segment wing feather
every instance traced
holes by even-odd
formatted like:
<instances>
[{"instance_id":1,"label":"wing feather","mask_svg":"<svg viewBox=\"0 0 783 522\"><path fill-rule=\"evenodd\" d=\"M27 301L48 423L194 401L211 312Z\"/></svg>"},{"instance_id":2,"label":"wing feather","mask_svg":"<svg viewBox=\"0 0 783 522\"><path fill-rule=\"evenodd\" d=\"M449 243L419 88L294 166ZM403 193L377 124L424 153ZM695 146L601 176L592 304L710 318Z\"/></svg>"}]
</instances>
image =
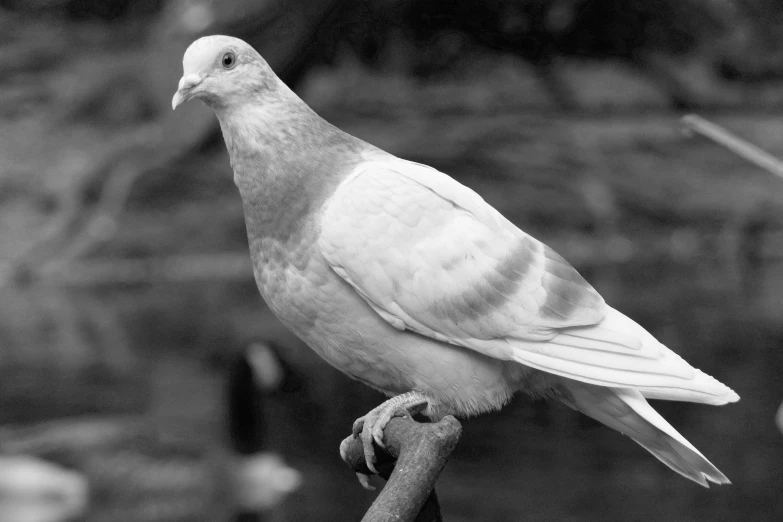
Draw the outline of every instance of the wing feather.
<instances>
[{"instance_id":1,"label":"wing feather","mask_svg":"<svg viewBox=\"0 0 783 522\"><path fill-rule=\"evenodd\" d=\"M513 226L475 193L435 170L400 161L395 163L366 164L338 188L323 216L322 249L327 259L367 300L388 311L392 301L405 313L402 320L413 328L420 323L419 331L440 332L454 339L502 338L510 334L527 339L549 338L555 334L553 328L593 324L603 317L605 307L602 298L575 270L549 248Z\"/></svg>"},{"instance_id":2,"label":"wing feather","mask_svg":"<svg viewBox=\"0 0 783 522\"><path fill-rule=\"evenodd\" d=\"M607 386L636 386L648 396L684 398L715 403L737 400L733 391L693 368L631 320L606 305L600 295L557 253L517 228L471 190L442 173L428 167L396 159L362 164L341 184L323 210L320 244L325 259L387 322L400 329L408 329L430 337L580 381Z\"/></svg>"}]
</instances>

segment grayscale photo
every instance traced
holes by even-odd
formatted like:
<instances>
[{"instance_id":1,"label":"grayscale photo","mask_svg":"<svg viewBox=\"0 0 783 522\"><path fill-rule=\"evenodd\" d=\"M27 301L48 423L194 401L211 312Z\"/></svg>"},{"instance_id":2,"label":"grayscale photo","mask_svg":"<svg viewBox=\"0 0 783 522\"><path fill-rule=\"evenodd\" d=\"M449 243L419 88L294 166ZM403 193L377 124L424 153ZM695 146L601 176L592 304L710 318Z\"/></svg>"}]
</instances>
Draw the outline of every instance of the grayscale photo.
<instances>
[{"instance_id":1,"label":"grayscale photo","mask_svg":"<svg viewBox=\"0 0 783 522\"><path fill-rule=\"evenodd\" d=\"M783 521L783 2L761 0L0 0L0 522L664 522Z\"/></svg>"}]
</instances>

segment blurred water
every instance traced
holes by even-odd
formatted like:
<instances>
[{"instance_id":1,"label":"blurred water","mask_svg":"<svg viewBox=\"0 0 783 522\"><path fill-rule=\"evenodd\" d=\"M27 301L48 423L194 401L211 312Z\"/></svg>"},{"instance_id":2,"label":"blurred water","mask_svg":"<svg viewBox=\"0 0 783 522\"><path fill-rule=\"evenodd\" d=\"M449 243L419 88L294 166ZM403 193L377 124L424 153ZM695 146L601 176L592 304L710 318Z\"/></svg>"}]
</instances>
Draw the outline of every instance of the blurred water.
<instances>
[{"instance_id":1,"label":"blurred water","mask_svg":"<svg viewBox=\"0 0 783 522\"><path fill-rule=\"evenodd\" d=\"M28 432L29 451L85 474L94 493L84 520L130 520L230 520L238 516L219 479L205 462L226 454L224 387L227 359L252 338L272 338L285 347L286 357L305 383L300 389L272 397L266 404L267 444L303 474L303 486L266 517L275 520L358 520L372 500L340 460L337 449L354 419L379 402L382 396L347 379L323 363L273 320L247 281L79 291L56 289L19 289L0 306L0 333L3 343L0 383L0 419L6 444L9 425L28 424L55 418L83 418L84 414L101 422L70 436L60 427L45 445ZM721 408L662 402L655 406L733 481L733 485L705 490L677 476L629 440L562 406L519 398L501 412L465 422L465 434L437 486L446 520L779 520L783 515L783 439L773 420L783 394L780 378L782 329L763 294L748 298L720 281L721 264L702 259L700 263L652 262L603 265L584 272L618 306L698 367L722 380L741 394L741 403ZM154 444L124 440L122 434L137 433L139 424L154 432ZM770 266L763 281L769 285L782 272ZM152 492L145 482L158 484Z\"/></svg>"}]
</instances>

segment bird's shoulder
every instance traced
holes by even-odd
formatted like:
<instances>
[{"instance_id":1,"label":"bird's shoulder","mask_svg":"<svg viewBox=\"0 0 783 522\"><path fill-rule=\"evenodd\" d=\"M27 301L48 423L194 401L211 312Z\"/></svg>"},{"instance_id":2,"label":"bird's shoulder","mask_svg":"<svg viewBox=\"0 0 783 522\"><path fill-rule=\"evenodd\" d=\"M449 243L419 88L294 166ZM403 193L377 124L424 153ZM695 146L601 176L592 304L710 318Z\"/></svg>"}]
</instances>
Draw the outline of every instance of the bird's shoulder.
<instances>
[{"instance_id":1,"label":"bird's shoulder","mask_svg":"<svg viewBox=\"0 0 783 522\"><path fill-rule=\"evenodd\" d=\"M431 218L438 214L455 218L461 214L467 213L482 224L494 230L518 230L474 191L447 175L429 166L401 159L388 155L368 155L367 159L357 164L343 179L325 205L325 219L335 218L335 211L343 215L348 212L375 214L383 212L402 218L409 222L425 214Z\"/></svg>"}]
</instances>

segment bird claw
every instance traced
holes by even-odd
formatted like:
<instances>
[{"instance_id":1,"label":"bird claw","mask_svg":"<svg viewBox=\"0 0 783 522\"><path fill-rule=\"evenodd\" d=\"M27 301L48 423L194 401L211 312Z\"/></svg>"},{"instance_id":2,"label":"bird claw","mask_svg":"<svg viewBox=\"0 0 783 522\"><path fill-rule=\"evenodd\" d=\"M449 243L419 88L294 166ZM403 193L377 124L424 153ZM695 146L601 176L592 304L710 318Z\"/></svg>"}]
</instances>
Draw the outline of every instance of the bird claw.
<instances>
[{"instance_id":1,"label":"bird claw","mask_svg":"<svg viewBox=\"0 0 783 522\"><path fill-rule=\"evenodd\" d=\"M357 475L358 480L363 488L369 491L373 491L377 488L370 483L370 476L362 473L356 472L356 477Z\"/></svg>"},{"instance_id":2,"label":"bird claw","mask_svg":"<svg viewBox=\"0 0 783 522\"><path fill-rule=\"evenodd\" d=\"M372 429L375 419L371 416L372 412L361 419L361 428L358 436L362 442L364 455L367 467L374 475L379 473L375 465L377 459L373 445L375 438L373 435Z\"/></svg>"},{"instance_id":3,"label":"bird claw","mask_svg":"<svg viewBox=\"0 0 783 522\"><path fill-rule=\"evenodd\" d=\"M386 448L385 444L383 440L384 435L383 431L390 420L395 416L405 416L407 412L399 408L389 412L375 409L359 419L354 424L353 430L354 436L360 438L362 442L366 464L369 470L375 474L379 474L375 464L377 461L373 444L377 444L381 448Z\"/></svg>"},{"instance_id":4,"label":"bird claw","mask_svg":"<svg viewBox=\"0 0 783 522\"><path fill-rule=\"evenodd\" d=\"M361 439L367 468L374 474L379 474L375 464L377 460L373 443L377 444L381 448L385 448L384 437L384 429L393 417L405 417L423 409L427 404L424 400L410 401L410 411L404 407L407 402L399 402L392 399L375 408L355 421L352 428L353 436ZM360 483L365 484L360 477Z\"/></svg>"}]
</instances>

